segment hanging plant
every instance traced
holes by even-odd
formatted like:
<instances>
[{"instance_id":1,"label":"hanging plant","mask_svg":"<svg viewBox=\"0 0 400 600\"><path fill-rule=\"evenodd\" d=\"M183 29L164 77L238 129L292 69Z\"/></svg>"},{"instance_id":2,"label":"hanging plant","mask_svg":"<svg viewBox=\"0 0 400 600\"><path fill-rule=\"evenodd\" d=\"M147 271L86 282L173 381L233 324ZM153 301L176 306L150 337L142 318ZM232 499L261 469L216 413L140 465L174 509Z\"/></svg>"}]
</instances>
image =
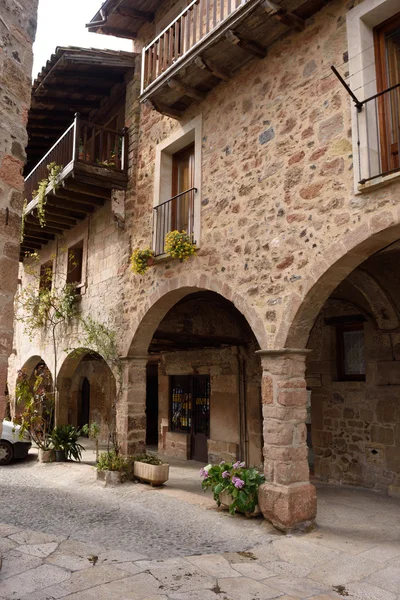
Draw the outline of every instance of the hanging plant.
<instances>
[{"instance_id":1,"label":"hanging plant","mask_svg":"<svg viewBox=\"0 0 400 600\"><path fill-rule=\"evenodd\" d=\"M180 231L175 230L170 232L166 235L165 242L165 252L172 258L178 258L182 261L187 260L191 256L195 254L196 250L196 245L192 242L191 238L186 231Z\"/></svg>"},{"instance_id":2,"label":"hanging plant","mask_svg":"<svg viewBox=\"0 0 400 600\"><path fill-rule=\"evenodd\" d=\"M138 249L133 252L130 259L132 271L137 274L141 275L145 274L149 266L153 265L154 259L154 251L149 248L144 249Z\"/></svg>"},{"instance_id":3,"label":"hanging plant","mask_svg":"<svg viewBox=\"0 0 400 600\"><path fill-rule=\"evenodd\" d=\"M60 173L63 167L58 165L54 161L47 166L48 173L48 177L40 181L38 185L38 189L33 193L32 197L37 199L37 205L36 207L39 223L42 228L46 226L45 207L47 201L46 190L50 184L55 191L59 185L58 178Z\"/></svg>"}]
</instances>

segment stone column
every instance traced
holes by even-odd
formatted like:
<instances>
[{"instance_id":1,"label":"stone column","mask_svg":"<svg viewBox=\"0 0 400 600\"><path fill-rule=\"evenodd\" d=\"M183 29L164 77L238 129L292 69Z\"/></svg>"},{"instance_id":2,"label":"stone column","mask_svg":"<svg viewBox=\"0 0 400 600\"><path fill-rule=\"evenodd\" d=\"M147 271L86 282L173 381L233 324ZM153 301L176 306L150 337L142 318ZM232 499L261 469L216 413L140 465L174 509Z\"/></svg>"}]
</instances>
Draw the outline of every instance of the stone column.
<instances>
[{"instance_id":1,"label":"stone column","mask_svg":"<svg viewBox=\"0 0 400 600\"><path fill-rule=\"evenodd\" d=\"M259 504L265 518L273 523L280 530L306 529L313 525L316 515L316 490L309 480L308 451L306 441L306 416L307 394L305 376L305 360L308 350L284 349L282 350L258 351L262 361L262 399L264 450L264 468L266 483L260 488Z\"/></svg>"},{"instance_id":2,"label":"stone column","mask_svg":"<svg viewBox=\"0 0 400 600\"><path fill-rule=\"evenodd\" d=\"M117 401L116 414L117 436L121 451L125 455L130 456L145 452L146 446L146 368L149 357L127 357L122 360L123 365L121 398Z\"/></svg>"},{"instance_id":3,"label":"stone column","mask_svg":"<svg viewBox=\"0 0 400 600\"><path fill-rule=\"evenodd\" d=\"M55 425L64 425L68 424L69 401L70 397L72 380L69 378L63 378L59 384L57 390L55 394L55 405L54 409Z\"/></svg>"}]
</instances>

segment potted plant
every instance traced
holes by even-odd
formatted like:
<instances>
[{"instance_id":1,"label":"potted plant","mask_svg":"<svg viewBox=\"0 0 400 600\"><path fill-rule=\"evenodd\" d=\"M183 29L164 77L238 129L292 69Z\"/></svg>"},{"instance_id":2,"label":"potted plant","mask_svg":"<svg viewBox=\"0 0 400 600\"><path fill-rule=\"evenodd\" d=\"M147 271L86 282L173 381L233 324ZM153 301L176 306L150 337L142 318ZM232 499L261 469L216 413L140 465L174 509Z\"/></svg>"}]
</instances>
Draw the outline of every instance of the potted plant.
<instances>
[{"instance_id":1,"label":"potted plant","mask_svg":"<svg viewBox=\"0 0 400 600\"><path fill-rule=\"evenodd\" d=\"M82 457L82 451L84 448L78 441L81 434L81 430L71 425L59 425L54 428L50 436L55 452L57 462L63 462L69 459L73 459L77 461L80 461Z\"/></svg>"},{"instance_id":2,"label":"potted plant","mask_svg":"<svg viewBox=\"0 0 400 600\"><path fill-rule=\"evenodd\" d=\"M186 260L196 252L196 246L193 242L191 238L186 231L179 231L175 230L168 233L165 238L165 252L172 258L177 258L182 261Z\"/></svg>"},{"instance_id":3,"label":"potted plant","mask_svg":"<svg viewBox=\"0 0 400 600\"><path fill-rule=\"evenodd\" d=\"M203 479L202 484L204 491L211 488L214 499L218 506L223 505L228 507L231 514L233 514L237 511L243 513L247 516L255 516L261 513L258 504L258 488L265 481L265 477L255 468L246 468L244 462L237 461L235 464L223 461L218 465L208 465L200 470L200 474Z\"/></svg>"},{"instance_id":4,"label":"potted plant","mask_svg":"<svg viewBox=\"0 0 400 600\"><path fill-rule=\"evenodd\" d=\"M119 455L114 449L101 453L96 466L97 472L97 479L104 482L104 486L120 484L125 480L128 468L128 462L126 458Z\"/></svg>"},{"instance_id":5,"label":"potted plant","mask_svg":"<svg viewBox=\"0 0 400 600\"><path fill-rule=\"evenodd\" d=\"M132 271L137 274L141 275L145 274L149 266L154 265L154 251L149 248L141 249L137 249L133 252L130 259Z\"/></svg>"},{"instance_id":6,"label":"potted plant","mask_svg":"<svg viewBox=\"0 0 400 600\"><path fill-rule=\"evenodd\" d=\"M164 484L169 479L169 464L162 462L156 455L148 454L142 454L134 457L134 476L141 481L147 482L154 486L159 486Z\"/></svg>"},{"instance_id":7,"label":"potted plant","mask_svg":"<svg viewBox=\"0 0 400 600\"><path fill-rule=\"evenodd\" d=\"M89 425L90 424L86 424L82 427L81 431L84 435L88 436L88 438L95 441L96 463L98 462L99 456L99 441L98 436L99 438L100 427L98 423L94 422Z\"/></svg>"},{"instance_id":8,"label":"potted plant","mask_svg":"<svg viewBox=\"0 0 400 600\"><path fill-rule=\"evenodd\" d=\"M14 422L20 426L19 433L21 437L27 431L38 448L38 457L40 462L48 463L54 461L54 450L50 435L53 423L54 403L54 399L53 395L47 391L51 388L51 376L45 364L38 366L30 378L25 370L19 370L18 375L16 389L16 400L17 412Z\"/></svg>"}]
</instances>

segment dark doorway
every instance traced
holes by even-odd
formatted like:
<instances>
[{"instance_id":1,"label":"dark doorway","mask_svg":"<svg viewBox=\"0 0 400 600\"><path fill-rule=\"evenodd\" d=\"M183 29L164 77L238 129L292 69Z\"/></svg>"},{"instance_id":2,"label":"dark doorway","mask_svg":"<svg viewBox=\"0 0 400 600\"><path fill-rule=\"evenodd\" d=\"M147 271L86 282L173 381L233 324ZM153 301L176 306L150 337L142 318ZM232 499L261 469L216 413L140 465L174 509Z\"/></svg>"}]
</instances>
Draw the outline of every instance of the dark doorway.
<instances>
[{"instance_id":1,"label":"dark doorway","mask_svg":"<svg viewBox=\"0 0 400 600\"><path fill-rule=\"evenodd\" d=\"M205 374L200 376L172 376L171 387L171 431L173 431L191 434L191 458L196 461L207 462L208 458L208 454L207 441L209 437L210 427L210 378Z\"/></svg>"},{"instance_id":2,"label":"dark doorway","mask_svg":"<svg viewBox=\"0 0 400 600\"><path fill-rule=\"evenodd\" d=\"M89 424L90 414L90 385L89 380L85 377L83 380L81 390L81 398L78 422L78 427L81 427L86 424Z\"/></svg>"},{"instance_id":3,"label":"dark doorway","mask_svg":"<svg viewBox=\"0 0 400 600\"><path fill-rule=\"evenodd\" d=\"M146 406L146 445L158 445L158 364L154 363L147 364Z\"/></svg>"}]
</instances>

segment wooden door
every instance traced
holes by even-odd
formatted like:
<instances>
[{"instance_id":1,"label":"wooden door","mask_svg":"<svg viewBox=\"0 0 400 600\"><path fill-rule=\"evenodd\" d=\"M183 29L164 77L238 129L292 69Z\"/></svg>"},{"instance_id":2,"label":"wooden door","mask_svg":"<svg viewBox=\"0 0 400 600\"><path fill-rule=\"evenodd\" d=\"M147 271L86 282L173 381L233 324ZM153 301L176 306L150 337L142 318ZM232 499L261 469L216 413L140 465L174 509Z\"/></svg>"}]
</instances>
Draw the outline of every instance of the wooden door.
<instances>
[{"instance_id":1,"label":"wooden door","mask_svg":"<svg viewBox=\"0 0 400 600\"><path fill-rule=\"evenodd\" d=\"M380 134L382 162L382 173L400 168L399 152L400 132L400 87L394 87L400 85L400 13L386 21L375 29L376 66L377 76L377 92L387 91L378 98Z\"/></svg>"},{"instance_id":2,"label":"wooden door","mask_svg":"<svg viewBox=\"0 0 400 600\"><path fill-rule=\"evenodd\" d=\"M203 376L192 376L192 417L191 456L193 460L208 463L208 447L207 443L210 433L210 377L205 375Z\"/></svg>"},{"instance_id":3,"label":"wooden door","mask_svg":"<svg viewBox=\"0 0 400 600\"><path fill-rule=\"evenodd\" d=\"M203 376L172 376L171 381L171 431L190 434L190 439L191 459L203 462L208 462L208 451L207 442L210 432L210 377L205 375Z\"/></svg>"},{"instance_id":4,"label":"wooden door","mask_svg":"<svg viewBox=\"0 0 400 600\"><path fill-rule=\"evenodd\" d=\"M181 151L173 155L172 190L172 198L179 196L172 201L171 214L171 230L185 231L191 235L193 232L193 200L194 196L193 191L189 191L194 187L194 144L192 144Z\"/></svg>"}]
</instances>

